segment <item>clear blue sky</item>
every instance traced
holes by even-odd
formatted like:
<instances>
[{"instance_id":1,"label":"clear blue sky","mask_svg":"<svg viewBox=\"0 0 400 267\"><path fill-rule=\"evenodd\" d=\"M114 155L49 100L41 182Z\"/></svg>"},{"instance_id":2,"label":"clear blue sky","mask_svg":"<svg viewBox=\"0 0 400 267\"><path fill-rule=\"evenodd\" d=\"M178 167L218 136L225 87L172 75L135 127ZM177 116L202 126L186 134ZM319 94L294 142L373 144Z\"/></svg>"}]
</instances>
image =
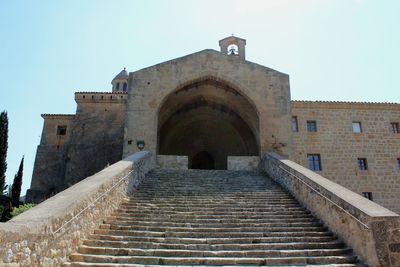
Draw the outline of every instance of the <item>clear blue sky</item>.
<instances>
[{"instance_id":1,"label":"clear blue sky","mask_svg":"<svg viewBox=\"0 0 400 267\"><path fill-rule=\"evenodd\" d=\"M75 91L109 91L111 79L124 67L132 71L207 48L218 49L218 40L232 34L247 39L246 55L249 60L290 74L292 99L309 100L339 100L389 102L400 102L400 0L335 0L219 1L214 0L208 1L165 1L113 1L87 0L43 1L2 0L0 4L0 110L7 110L9 117L9 143L7 181L11 183L22 155L26 155L23 194L30 184L36 148L39 143L43 122L40 113L75 113L76 105L73 99Z\"/></svg>"}]
</instances>

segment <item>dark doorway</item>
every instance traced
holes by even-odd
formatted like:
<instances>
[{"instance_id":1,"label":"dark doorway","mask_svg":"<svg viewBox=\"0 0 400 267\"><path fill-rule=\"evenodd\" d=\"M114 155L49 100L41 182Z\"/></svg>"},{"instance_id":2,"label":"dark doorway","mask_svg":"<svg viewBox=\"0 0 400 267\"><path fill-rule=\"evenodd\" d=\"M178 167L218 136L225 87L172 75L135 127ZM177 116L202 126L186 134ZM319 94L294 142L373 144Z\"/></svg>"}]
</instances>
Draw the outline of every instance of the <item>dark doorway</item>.
<instances>
[{"instance_id":1,"label":"dark doorway","mask_svg":"<svg viewBox=\"0 0 400 267\"><path fill-rule=\"evenodd\" d=\"M192 169L215 169L215 166L214 159L212 156L212 155L205 151L204 151L197 153L192 159Z\"/></svg>"}]
</instances>

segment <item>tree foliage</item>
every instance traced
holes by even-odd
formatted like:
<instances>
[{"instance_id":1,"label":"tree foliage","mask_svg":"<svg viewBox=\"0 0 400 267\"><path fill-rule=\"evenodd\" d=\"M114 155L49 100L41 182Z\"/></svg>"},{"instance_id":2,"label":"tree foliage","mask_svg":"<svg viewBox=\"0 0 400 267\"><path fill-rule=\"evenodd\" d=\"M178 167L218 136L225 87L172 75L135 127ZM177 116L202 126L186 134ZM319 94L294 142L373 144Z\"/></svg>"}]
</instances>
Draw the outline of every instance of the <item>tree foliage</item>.
<instances>
[{"instance_id":1,"label":"tree foliage","mask_svg":"<svg viewBox=\"0 0 400 267\"><path fill-rule=\"evenodd\" d=\"M4 111L0 113L0 188L2 192L5 187L6 177L5 177L7 166L6 158L7 154L8 144L8 118L7 113L8 112Z\"/></svg>"},{"instance_id":2,"label":"tree foliage","mask_svg":"<svg viewBox=\"0 0 400 267\"><path fill-rule=\"evenodd\" d=\"M23 169L24 157L22 157L17 174L15 175L14 180L12 186L11 197L14 203L18 203L20 198L22 182L23 174Z\"/></svg>"}]
</instances>

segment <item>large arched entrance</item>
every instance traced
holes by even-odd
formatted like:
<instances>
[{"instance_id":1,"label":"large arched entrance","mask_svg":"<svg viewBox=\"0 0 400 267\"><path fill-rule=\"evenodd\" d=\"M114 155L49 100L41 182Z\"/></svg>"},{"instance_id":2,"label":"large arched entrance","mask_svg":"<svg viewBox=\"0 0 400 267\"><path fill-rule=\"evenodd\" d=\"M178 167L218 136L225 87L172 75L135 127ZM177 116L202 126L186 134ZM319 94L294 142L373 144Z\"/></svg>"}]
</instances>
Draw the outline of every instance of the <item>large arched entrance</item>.
<instances>
[{"instance_id":1,"label":"large arched entrance","mask_svg":"<svg viewBox=\"0 0 400 267\"><path fill-rule=\"evenodd\" d=\"M194 81L178 89L165 100L159 111L158 124L158 153L162 155L184 155L189 157L189 168L204 169L227 169L227 156L254 156L259 155L259 122L257 113L253 106L240 92L224 81L209 77L200 80Z\"/></svg>"}]
</instances>

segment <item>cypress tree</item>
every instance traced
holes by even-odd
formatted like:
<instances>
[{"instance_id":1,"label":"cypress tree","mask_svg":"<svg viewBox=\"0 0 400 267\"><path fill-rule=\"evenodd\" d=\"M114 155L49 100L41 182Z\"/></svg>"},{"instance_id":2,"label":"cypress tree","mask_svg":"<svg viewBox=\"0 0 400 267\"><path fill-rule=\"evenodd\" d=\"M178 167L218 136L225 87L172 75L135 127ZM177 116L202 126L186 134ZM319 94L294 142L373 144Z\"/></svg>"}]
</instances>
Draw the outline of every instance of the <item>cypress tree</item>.
<instances>
[{"instance_id":1,"label":"cypress tree","mask_svg":"<svg viewBox=\"0 0 400 267\"><path fill-rule=\"evenodd\" d=\"M14 203L18 203L20 198L22 182L23 172L23 167L24 157L22 157L17 174L15 175L12 187L11 197Z\"/></svg>"},{"instance_id":2,"label":"cypress tree","mask_svg":"<svg viewBox=\"0 0 400 267\"><path fill-rule=\"evenodd\" d=\"M7 113L8 112L4 111L0 113L0 193L2 194L5 187L6 177L5 177L7 166L6 158L7 154L8 144L8 118Z\"/></svg>"}]
</instances>

